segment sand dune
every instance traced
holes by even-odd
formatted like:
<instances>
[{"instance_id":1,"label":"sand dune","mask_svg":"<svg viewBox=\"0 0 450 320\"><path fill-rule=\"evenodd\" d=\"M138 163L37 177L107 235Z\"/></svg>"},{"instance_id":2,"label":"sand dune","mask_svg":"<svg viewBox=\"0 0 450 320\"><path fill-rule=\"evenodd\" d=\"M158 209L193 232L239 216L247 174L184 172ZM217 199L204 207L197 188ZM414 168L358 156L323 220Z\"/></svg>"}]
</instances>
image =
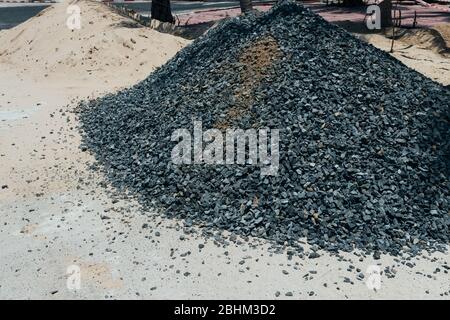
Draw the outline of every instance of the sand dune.
<instances>
[{"instance_id":1,"label":"sand dune","mask_svg":"<svg viewBox=\"0 0 450 320\"><path fill-rule=\"evenodd\" d=\"M12 29L0 32L0 64L3 70L14 69L24 78L48 81L67 81L71 83L78 83L93 80L105 83L116 83L120 85L129 85L144 78L156 68L161 65L190 41L140 26L132 20L116 13L111 9L103 4L91 1L81 0L79 1L67 1L63 3L53 5L24 23ZM77 5L81 10L81 29L70 30L65 23L70 16L66 9L71 5Z\"/></svg>"},{"instance_id":2,"label":"sand dune","mask_svg":"<svg viewBox=\"0 0 450 320\"><path fill-rule=\"evenodd\" d=\"M400 35L399 39L404 43L414 45L420 48L425 49L431 50L442 55L446 56L450 56L450 24L438 24L432 28L414 29L407 29Z\"/></svg>"}]
</instances>

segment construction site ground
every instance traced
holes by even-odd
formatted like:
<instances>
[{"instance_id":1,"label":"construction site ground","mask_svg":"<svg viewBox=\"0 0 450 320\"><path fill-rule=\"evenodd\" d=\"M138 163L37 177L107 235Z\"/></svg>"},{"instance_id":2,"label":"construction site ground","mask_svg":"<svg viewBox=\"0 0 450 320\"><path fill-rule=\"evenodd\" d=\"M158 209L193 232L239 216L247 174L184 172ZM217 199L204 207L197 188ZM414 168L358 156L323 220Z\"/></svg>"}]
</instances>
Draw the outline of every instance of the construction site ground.
<instances>
[{"instance_id":1,"label":"construction site ground","mask_svg":"<svg viewBox=\"0 0 450 320\"><path fill-rule=\"evenodd\" d=\"M50 64L49 57L41 57L45 63L19 62L31 57L33 44L16 29L0 32L0 44L0 139L0 213L2 220L0 227L0 275L0 298L14 299L23 298L67 299L85 298L104 299L128 298L189 299L273 299L278 290L284 299L350 298L389 299L443 299L449 288L448 274L434 274L437 264L450 262L449 254L437 253L411 258L415 269L403 266L392 279L382 276L381 288L376 291L369 289L364 281L351 283L343 280L355 278L355 272L350 265L365 272L372 264L383 268L397 264L395 256L382 255L380 260L365 259L362 263L356 253L342 253L343 259L324 253L317 259L288 258L285 254L270 253L267 249L269 245L260 239L224 248L197 235L179 237L181 223L158 216L155 212L143 212L133 200L115 200L106 188L97 186L103 179L88 169L95 159L79 148L80 138L76 121L76 104L82 99L97 97L135 84L190 42L183 39L163 39L165 54L152 61L142 59L120 67L129 72L118 73L106 65L89 73L84 63L97 57L99 65L106 57L100 52L92 52L91 59ZM396 41L393 56L408 66L445 85L450 85L450 58L410 36L408 42ZM117 61L126 56L135 57L137 50L151 49L151 43L145 37L151 30L128 28L130 20L113 14L100 4L83 4L85 11L103 11L104 17L93 14L87 27L92 28L103 24L102 20L125 29L115 35L108 50L121 47ZM330 21L360 21L363 16L360 12L310 4L311 8ZM431 13L419 19L419 25L430 27L444 23L442 35L449 41L449 15L432 15L438 9L418 7L417 11ZM206 22L237 15L239 11L232 9L181 16L184 22ZM390 50L391 41L382 34L370 34L352 31L382 50ZM67 287L68 270L74 265L81 267L81 290L74 290ZM28 24L47 30L55 21L32 20ZM157 240L147 240L148 228L160 234ZM6 57L2 52L13 45L20 49ZM45 66L52 66L59 74L44 75ZM408 7L405 23L409 24L410 11L417 7ZM55 45L42 43L38 48ZM93 32L94 37L101 37L102 33ZM146 66L147 73L140 66ZM205 244L200 251L199 244ZM269 6L260 7L265 11Z\"/></svg>"}]
</instances>

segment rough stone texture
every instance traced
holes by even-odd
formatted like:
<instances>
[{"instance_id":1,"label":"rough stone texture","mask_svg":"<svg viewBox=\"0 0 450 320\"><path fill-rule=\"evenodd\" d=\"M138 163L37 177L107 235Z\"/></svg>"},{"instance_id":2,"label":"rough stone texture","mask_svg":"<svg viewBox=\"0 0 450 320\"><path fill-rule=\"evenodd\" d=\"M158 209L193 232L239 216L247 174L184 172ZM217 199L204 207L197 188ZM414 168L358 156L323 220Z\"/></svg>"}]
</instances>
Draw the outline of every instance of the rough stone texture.
<instances>
[{"instance_id":1,"label":"rough stone texture","mask_svg":"<svg viewBox=\"0 0 450 320\"><path fill-rule=\"evenodd\" d=\"M81 119L85 145L94 153L113 185L122 190L130 190L146 205L160 209L166 216L181 218L189 225L195 223L205 228L227 229L238 234L267 238L278 243L295 245L304 236L313 247L336 251L358 249L396 253L403 250L438 249L449 241L449 119L450 93L441 86L405 66L387 54L355 38L340 28L332 25L303 7L290 2L283 2L267 14L232 19L221 24L180 52L168 63L133 88L82 104ZM180 128L192 130L193 120L202 120L204 129L234 127L245 129L267 127L280 130L280 167L278 176L261 177L259 167L248 165L173 165L170 152L176 143L171 141L173 131Z\"/></svg>"}]
</instances>

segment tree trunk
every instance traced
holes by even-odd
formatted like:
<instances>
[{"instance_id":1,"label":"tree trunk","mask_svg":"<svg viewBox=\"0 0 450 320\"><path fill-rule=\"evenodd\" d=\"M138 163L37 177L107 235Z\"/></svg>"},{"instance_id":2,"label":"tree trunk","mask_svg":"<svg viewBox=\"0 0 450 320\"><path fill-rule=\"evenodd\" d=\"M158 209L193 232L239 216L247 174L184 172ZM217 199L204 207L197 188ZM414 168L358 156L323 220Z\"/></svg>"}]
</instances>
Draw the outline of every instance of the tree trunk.
<instances>
[{"instance_id":1,"label":"tree trunk","mask_svg":"<svg viewBox=\"0 0 450 320\"><path fill-rule=\"evenodd\" d=\"M155 19L164 22L174 23L175 21L173 15L172 17L171 9L170 0L152 0L151 7L151 19Z\"/></svg>"},{"instance_id":2,"label":"tree trunk","mask_svg":"<svg viewBox=\"0 0 450 320\"><path fill-rule=\"evenodd\" d=\"M343 0L343 6L362 6L364 4L363 1L364 0Z\"/></svg>"},{"instance_id":3,"label":"tree trunk","mask_svg":"<svg viewBox=\"0 0 450 320\"><path fill-rule=\"evenodd\" d=\"M244 15L245 14L253 10L252 1L253 0L240 0L240 5L241 11Z\"/></svg>"},{"instance_id":4,"label":"tree trunk","mask_svg":"<svg viewBox=\"0 0 450 320\"><path fill-rule=\"evenodd\" d=\"M392 26L392 0L385 0L380 3L379 3L381 19L381 26L382 28Z\"/></svg>"}]
</instances>

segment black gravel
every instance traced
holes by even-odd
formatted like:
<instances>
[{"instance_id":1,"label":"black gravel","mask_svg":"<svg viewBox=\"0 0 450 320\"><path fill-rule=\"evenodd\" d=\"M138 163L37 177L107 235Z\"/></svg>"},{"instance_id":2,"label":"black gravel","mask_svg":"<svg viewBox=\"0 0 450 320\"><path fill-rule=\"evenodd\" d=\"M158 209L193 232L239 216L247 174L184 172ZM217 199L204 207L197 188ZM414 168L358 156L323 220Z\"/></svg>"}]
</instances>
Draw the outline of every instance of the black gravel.
<instances>
[{"instance_id":1,"label":"black gravel","mask_svg":"<svg viewBox=\"0 0 450 320\"><path fill-rule=\"evenodd\" d=\"M291 2L283 2L267 14L237 18L225 21L176 55L173 59L142 82L127 90L82 104L81 117L84 146L94 153L102 169L115 187L133 192L143 204L168 216L184 219L187 225L198 224L207 230L227 229L237 234L261 237L283 244L295 245L304 236L313 247L334 251L358 248L371 252L397 252L441 249L448 243L450 219L449 194L449 120L450 92L440 85L405 66L387 54L357 39L339 27L332 25L303 7ZM204 131L223 121L228 110L236 105L235 97L249 79L242 75L243 65L238 58L254 44L270 37L276 40L280 55L252 88L247 110L229 121L229 125L242 129L267 127L280 130L280 167L278 176L260 176L260 167L249 165L175 165L171 162L171 152L176 143L171 141L172 131L185 127L192 132L193 120L202 120Z\"/></svg>"}]
</instances>

